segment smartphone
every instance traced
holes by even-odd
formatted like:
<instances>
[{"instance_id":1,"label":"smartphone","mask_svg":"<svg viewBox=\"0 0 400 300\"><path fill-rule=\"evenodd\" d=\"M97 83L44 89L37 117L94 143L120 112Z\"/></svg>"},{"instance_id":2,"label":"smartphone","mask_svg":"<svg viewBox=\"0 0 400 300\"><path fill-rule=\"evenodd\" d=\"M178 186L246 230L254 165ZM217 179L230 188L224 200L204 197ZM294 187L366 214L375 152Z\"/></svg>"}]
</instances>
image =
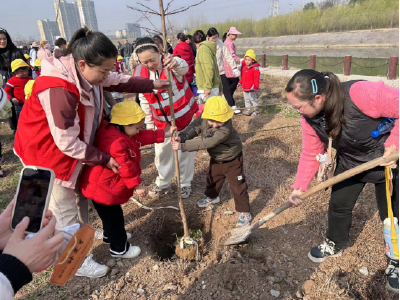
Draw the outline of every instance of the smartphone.
<instances>
[{"instance_id":1,"label":"smartphone","mask_svg":"<svg viewBox=\"0 0 400 300\"><path fill-rule=\"evenodd\" d=\"M33 166L25 166L22 171L17 188L17 196L12 214L11 225L11 229L14 229L22 220L26 215L30 220L29 225L25 232L27 234L40 232L42 225L48 207L55 177L54 171L50 169Z\"/></svg>"}]
</instances>

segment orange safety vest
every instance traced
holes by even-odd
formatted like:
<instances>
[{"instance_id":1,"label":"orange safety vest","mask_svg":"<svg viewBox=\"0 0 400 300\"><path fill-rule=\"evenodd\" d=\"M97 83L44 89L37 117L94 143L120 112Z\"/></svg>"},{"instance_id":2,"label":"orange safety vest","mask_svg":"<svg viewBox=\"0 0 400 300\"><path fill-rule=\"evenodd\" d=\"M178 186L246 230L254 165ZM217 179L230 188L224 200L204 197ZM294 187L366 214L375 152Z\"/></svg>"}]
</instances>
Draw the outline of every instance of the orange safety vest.
<instances>
[{"instance_id":1,"label":"orange safety vest","mask_svg":"<svg viewBox=\"0 0 400 300\"><path fill-rule=\"evenodd\" d=\"M185 128L191 121L194 115L198 110L198 106L188 83L184 76L182 76L184 82L180 83L171 72L172 77L173 105L177 130L179 131ZM171 123L171 118L169 98L167 92L163 90L158 90L157 93L143 93L151 108L153 113L152 115L155 123L158 129L164 129L167 123ZM135 67L134 76L138 76L142 77L149 78L149 72L147 68L141 64ZM167 79L164 68L161 73L158 79Z\"/></svg>"}]
</instances>

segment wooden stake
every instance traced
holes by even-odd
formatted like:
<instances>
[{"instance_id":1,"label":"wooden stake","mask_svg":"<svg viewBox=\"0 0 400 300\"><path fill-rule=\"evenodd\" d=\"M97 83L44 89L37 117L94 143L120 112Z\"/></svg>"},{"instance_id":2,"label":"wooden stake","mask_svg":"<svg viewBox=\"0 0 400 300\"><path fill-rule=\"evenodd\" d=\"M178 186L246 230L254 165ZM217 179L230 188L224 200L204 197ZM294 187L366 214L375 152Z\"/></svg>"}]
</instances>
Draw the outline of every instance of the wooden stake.
<instances>
[{"instance_id":1,"label":"wooden stake","mask_svg":"<svg viewBox=\"0 0 400 300\"><path fill-rule=\"evenodd\" d=\"M180 174L179 164L178 157L178 151L174 149L175 169L175 173L177 181L177 191L179 203L180 212L184 229L184 238L189 238L189 233L186 216L183 205L181 193ZM164 53L166 54L168 53L167 38L165 20L165 12L163 4L163 0L159 0L160 12L161 18L163 39L164 45ZM171 123L175 128L175 116L173 106L173 102L172 83L171 79L170 70L166 69L165 70L169 83L168 92L170 105L171 119ZM175 132L172 138L176 137L176 132Z\"/></svg>"}]
</instances>

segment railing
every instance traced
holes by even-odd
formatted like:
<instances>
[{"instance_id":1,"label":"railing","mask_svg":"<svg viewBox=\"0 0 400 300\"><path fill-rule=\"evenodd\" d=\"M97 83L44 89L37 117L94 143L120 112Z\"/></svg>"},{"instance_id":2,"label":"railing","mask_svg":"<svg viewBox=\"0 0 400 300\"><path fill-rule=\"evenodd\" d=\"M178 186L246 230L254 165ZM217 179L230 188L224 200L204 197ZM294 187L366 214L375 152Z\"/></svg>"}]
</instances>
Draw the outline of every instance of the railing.
<instances>
[{"instance_id":1,"label":"railing","mask_svg":"<svg viewBox=\"0 0 400 300\"><path fill-rule=\"evenodd\" d=\"M332 65L328 65L318 62L321 66L329 67L336 66L343 63L343 74L348 77L351 73L352 65L364 68L380 68L388 65L388 72L387 78L391 80L397 79L397 68L399 61L399 56L391 56L388 63L378 66L363 66L351 61L353 60L351 55L346 55L343 61L336 63ZM317 57L315 54L311 54L309 59L307 59L303 62L291 62L293 64L303 65L309 62L309 69L315 70L317 62ZM282 57L282 70L289 70L289 62L290 62L288 54L284 54ZM261 54L261 67L265 68L268 62L266 54Z\"/></svg>"}]
</instances>

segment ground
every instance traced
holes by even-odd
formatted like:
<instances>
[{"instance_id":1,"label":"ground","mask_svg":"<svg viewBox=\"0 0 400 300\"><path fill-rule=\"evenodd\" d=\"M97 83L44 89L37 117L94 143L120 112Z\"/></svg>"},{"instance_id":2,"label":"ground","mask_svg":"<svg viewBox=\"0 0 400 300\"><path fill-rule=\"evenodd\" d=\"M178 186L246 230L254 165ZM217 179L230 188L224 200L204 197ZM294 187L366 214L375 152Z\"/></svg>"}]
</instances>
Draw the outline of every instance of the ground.
<instances>
[{"instance_id":1,"label":"ground","mask_svg":"<svg viewBox=\"0 0 400 300\"><path fill-rule=\"evenodd\" d=\"M234 203L226 183L221 194L222 203L209 210L196 208L196 203L203 195L209 156L204 150L196 154L195 171L192 196L183 201L190 228L202 230L206 244L198 261L188 262L175 258L173 246L177 235L181 236L183 232L179 214L173 210L146 211L130 201L123 206L127 231L132 233L131 243L141 247L143 253L134 260L112 260L108 252L108 246L96 240L92 250L95 260L113 267L111 273L101 279L74 278L63 287L49 285L51 269L34 275L34 280L15 295L17 299L217 299L386 299L398 299L397 295L390 294L385 289L384 270L386 266L383 243L382 226L378 216L373 186L368 185L362 193L355 209L349 245L342 257L328 260L321 264L312 263L307 257L309 250L323 241L326 228L329 191L319 193L311 197L300 207L287 210L253 233L246 244L227 248L223 244L236 222L239 213L234 213ZM291 185L294 181L302 143L299 119L286 104L264 108L261 117L234 116L234 126L241 132L289 126L296 126L262 132L242 134L246 179L248 183L252 213L256 220L287 201ZM5 162L3 168L7 176L0 180L0 202L2 209L12 199L22 166L12 152L12 135L6 124L0 124L0 139L4 144ZM284 101L282 91L287 80L279 77L264 76L260 101L264 104ZM155 181L154 150L143 150L143 180L146 185L150 185ZM151 207L172 205L177 206L176 193L154 200L149 198L139 199L144 204ZM101 223L93 208L89 220L94 227L101 228ZM237 92L238 106L243 106L242 92ZM358 271L365 266L369 275L365 276Z\"/></svg>"}]
</instances>

